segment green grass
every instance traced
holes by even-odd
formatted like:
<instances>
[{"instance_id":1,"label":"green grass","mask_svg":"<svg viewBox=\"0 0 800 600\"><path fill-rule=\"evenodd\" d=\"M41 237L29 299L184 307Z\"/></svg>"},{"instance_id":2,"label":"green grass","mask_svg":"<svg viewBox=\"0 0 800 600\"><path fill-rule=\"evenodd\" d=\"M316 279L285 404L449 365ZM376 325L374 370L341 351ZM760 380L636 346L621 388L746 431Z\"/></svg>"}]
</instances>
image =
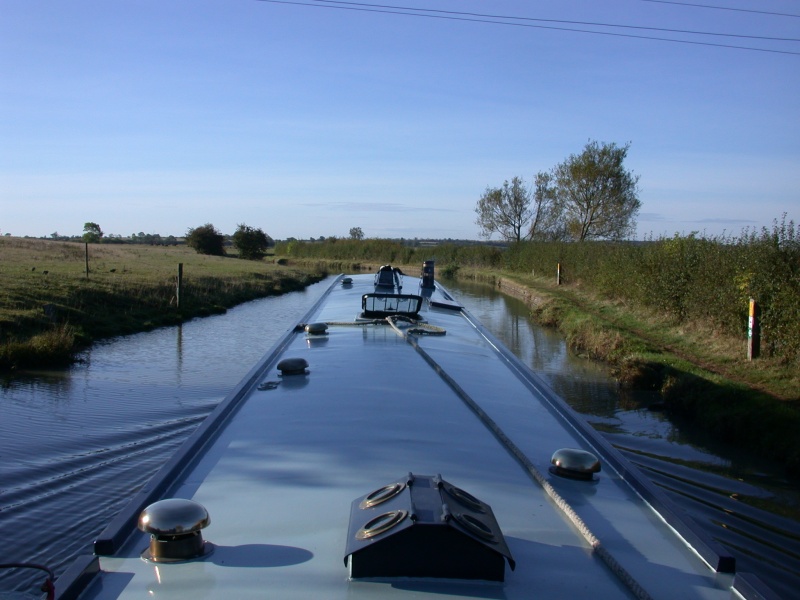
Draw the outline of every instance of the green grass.
<instances>
[{"instance_id":1,"label":"green grass","mask_svg":"<svg viewBox=\"0 0 800 600\"><path fill-rule=\"evenodd\" d=\"M550 280L514 274L461 270L460 276L493 283L508 293L528 299L533 320L543 325L557 328L565 337L570 348L574 353L605 362L611 366L617 379L628 388L658 390L667 409L702 426L717 440L742 447L785 466L788 474L796 478L800 477L800 370L783 360L764 358L748 362L743 338L724 335L707 324L680 322L653 311L611 302L575 286L557 286Z\"/></svg>"},{"instance_id":2,"label":"green grass","mask_svg":"<svg viewBox=\"0 0 800 600\"><path fill-rule=\"evenodd\" d=\"M85 271L85 244L4 237L0 243L0 369L68 364L75 351L97 339L131 333L165 325L176 324L194 317L220 313L241 302L302 288L324 276L319 269L300 269L276 264L271 257L262 261L241 260L234 256L216 257L201 255L184 246L169 247L103 244L89 245L89 276ZM179 262L183 264L183 287L180 308L177 304L177 275Z\"/></svg>"},{"instance_id":3,"label":"green grass","mask_svg":"<svg viewBox=\"0 0 800 600\"><path fill-rule=\"evenodd\" d=\"M726 336L740 336L746 332L749 302L753 298L759 305L762 355L782 362L788 367L799 368L800 362L800 228L785 216L771 227L756 231L744 230L740 236L705 237L693 234L635 242L526 242L510 244L505 247L467 243L418 244L414 241L328 239L324 241L282 243L276 250L292 259L390 263L419 265L426 260L436 260L438 272L453 276L461 269L486 269L520 277L533 274L554 276L559 264L564 284L589 290L598 297L665 315L672 321L689 325L701 323Z\"/></svg>"}]
</instances>

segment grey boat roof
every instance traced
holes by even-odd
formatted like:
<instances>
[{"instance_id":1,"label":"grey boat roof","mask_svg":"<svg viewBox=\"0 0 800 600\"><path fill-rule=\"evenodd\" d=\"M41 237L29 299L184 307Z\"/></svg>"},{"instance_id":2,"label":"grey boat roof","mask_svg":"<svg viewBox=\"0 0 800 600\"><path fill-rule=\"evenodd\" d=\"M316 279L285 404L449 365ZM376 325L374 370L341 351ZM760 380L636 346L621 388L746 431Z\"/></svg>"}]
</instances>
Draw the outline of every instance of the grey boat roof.
<instances>
[{"instance_id":1,"label":"grey boat roof","mask_svg":"<svg viewBox=\"0 0 800 600\"><path fill-rule=\"evenodd\" d=\"M438 283L433 291L407 284L402 293L425 296L420 315L429 329L410 334L406 322L393 327L359 319L363 295L375 291L373 275L355 275L347 286L337 279L319 303L261 361L95 542L96 556L81 557L57 583L59 598L103 599L294 598L635 598L728 599L759 589L758 579L733 574L733 561L724 550L705 537L629 464L475 321ZM516 567L506 564L504 582L404 577L351 579L346 562L351 533L348 527L352 501L394 482L405 481L409 473L440 476L491 507ZM141 558L150 537L135 527L141 509L163 498L190 498L208 509L210 524L202 533L211 552L200 558L172 563L152 563ZM603 468L590 482L559 477L548 471L553 452L561 448L581 449L599 455ZM309 368L301 375L281 375L276 365L287 357L305 359ZM303 323L328 323L323 336L306 333Z\"/></svg>"}]
</instances>

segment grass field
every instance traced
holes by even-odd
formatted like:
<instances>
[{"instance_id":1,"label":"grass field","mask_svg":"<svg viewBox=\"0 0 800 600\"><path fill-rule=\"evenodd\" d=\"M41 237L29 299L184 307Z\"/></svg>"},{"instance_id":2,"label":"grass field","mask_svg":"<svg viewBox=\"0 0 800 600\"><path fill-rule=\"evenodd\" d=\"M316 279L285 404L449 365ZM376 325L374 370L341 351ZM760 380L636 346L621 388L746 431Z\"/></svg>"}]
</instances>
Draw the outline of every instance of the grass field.
<instances>
[{"instance_id":1,"label":"grass field","mask_svg":"<svg viewBox=\"0 0 800 600\"><path fill-rule=\"evenodd\" d=\"M86 271L86 246L81 243L2 237L0 244L0 368L69 364L76 349L98 339L176 323L197 316L218 313L247 300L299 289L323 277L320 272L282 266L269 259L258 261L241 260L234 256L218 257L200 255L185 246L154 246L111 244L89 244L88 249L88 277ZM178 263L183 264L183 282L180 307L177 296Z\"/></svg>"}]
</instances>

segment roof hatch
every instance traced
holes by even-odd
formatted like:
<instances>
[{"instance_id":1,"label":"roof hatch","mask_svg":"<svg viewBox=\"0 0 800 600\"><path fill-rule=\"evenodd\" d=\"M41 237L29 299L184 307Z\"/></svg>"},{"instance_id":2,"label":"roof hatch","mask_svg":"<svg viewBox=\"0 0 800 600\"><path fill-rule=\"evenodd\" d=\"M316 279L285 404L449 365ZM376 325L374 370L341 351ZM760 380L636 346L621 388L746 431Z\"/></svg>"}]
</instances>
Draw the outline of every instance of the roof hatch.
<instances>
[{"instance_id":1,"label":"roof hatch","mask_svg":"<svg viewBox=\"0 0 800 600\"><path fill-rule=\"evenodd\" d=\"M345 564L349 564L351 578L380 578L403 577L470 579L504 581L505 561L514 569L515 564L490 506L437 476L409 475L352 501Z\"/></svg>"}]
</instances>

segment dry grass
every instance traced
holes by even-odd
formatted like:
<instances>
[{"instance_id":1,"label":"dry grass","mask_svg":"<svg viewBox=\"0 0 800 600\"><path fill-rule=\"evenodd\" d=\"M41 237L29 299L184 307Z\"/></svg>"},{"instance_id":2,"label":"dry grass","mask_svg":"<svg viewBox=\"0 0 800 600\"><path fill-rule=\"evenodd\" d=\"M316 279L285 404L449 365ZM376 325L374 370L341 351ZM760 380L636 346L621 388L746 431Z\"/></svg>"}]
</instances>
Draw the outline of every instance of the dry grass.
<instances>
[{"instance_id":1,"label":"dry grass","mask_svg":"<svg viewBox=\"0 0 800 600\"><path fill-rule=\"evenodd\" d=\"M0 368L27 364L63 362L63 348L78 346L99 338L129 333L166 324L173 324L192 317L220 312L243 301L296 289L321 276L303 269L284 267L269 259L258 261L240 260L234 256L216 257L201 255L184 246L167 247L163 246L92 244L88 246L89 274L86 274L86 246L81 243L3 237L0 243ZM183 290L180 309L177 305L177 275L179 263L183 264Z\"/></svg>"}]
</instances>

